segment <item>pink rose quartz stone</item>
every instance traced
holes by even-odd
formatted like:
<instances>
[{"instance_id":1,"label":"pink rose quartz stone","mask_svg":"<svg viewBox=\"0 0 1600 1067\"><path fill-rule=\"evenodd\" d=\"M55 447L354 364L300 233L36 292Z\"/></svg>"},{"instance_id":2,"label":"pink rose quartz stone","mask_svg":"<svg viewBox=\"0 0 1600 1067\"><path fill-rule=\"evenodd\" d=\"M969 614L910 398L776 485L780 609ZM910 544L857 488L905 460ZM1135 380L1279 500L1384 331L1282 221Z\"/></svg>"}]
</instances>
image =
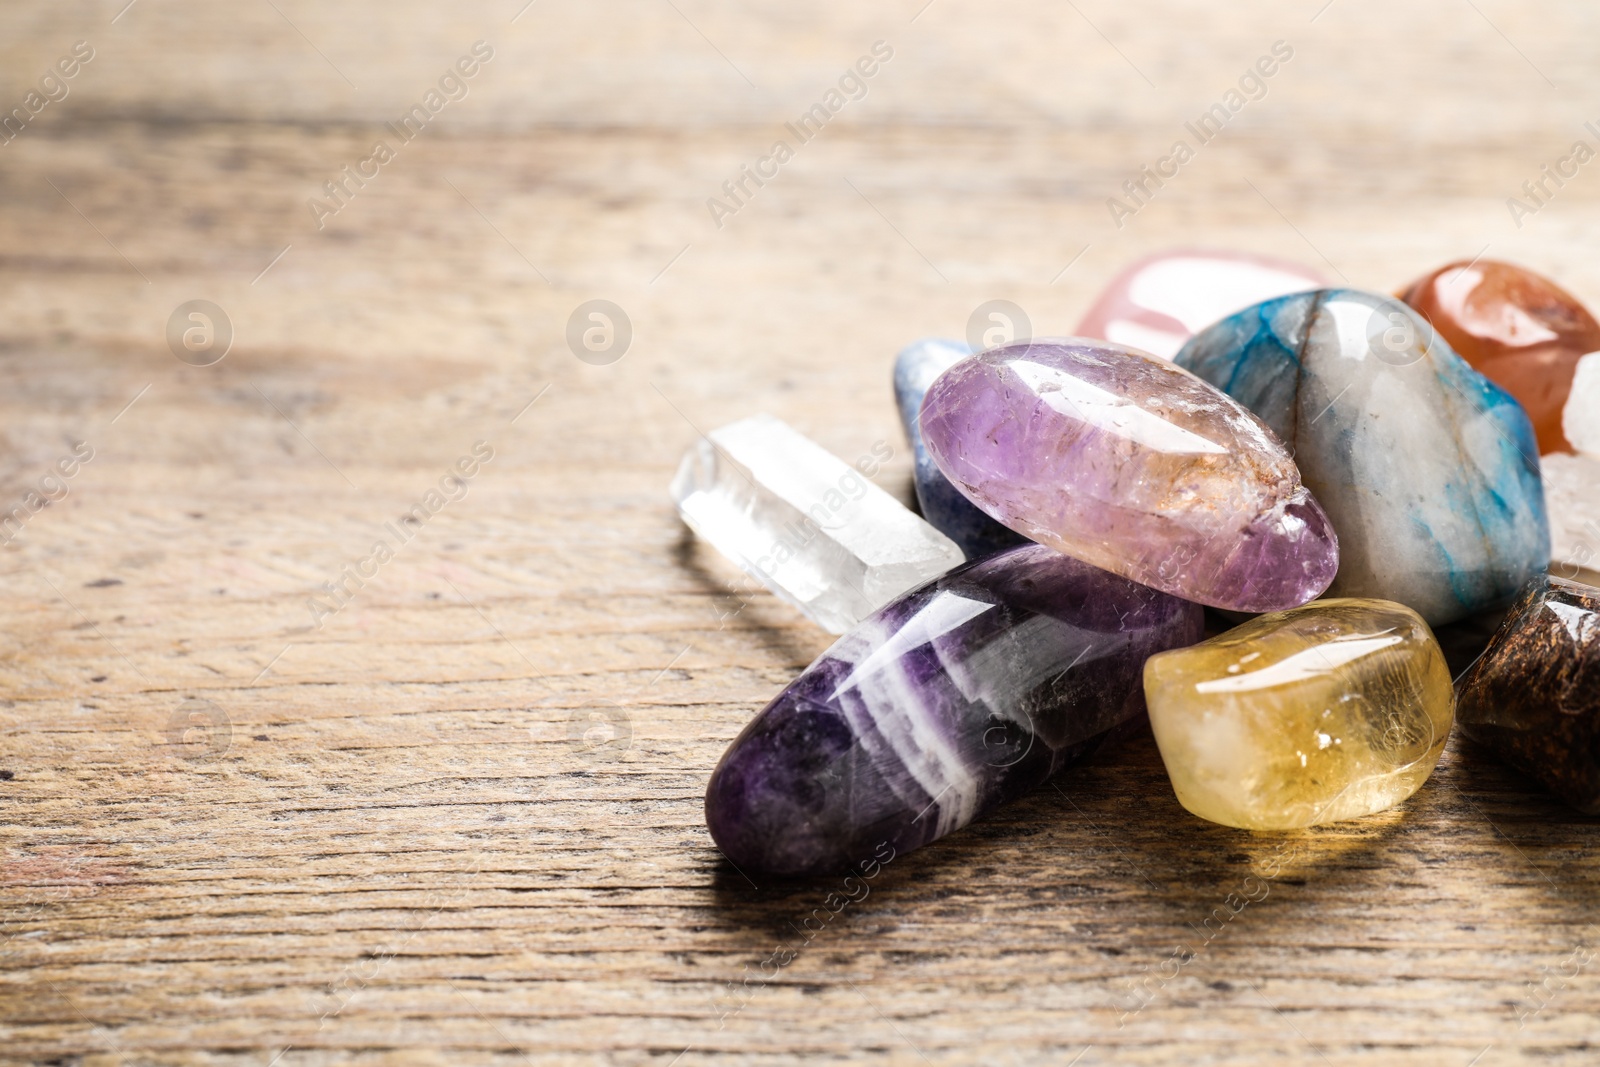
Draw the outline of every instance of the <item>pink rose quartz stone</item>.
<instances>
[{"instance_id":1,"label":"pink rose quartz stone","mask_svg":"<svg viewBox=\"0 0 1600 1067\"><path fill-rule=\"evenodd\" d=\"M1162 253L1135 262L1115 278L1083 318L1075 332L1079 336L1108 340L1170 359L1189 337L1223 318L1271 298L1326 287L1318 273L1290 262L1253 255L1193 250Z\"/></svg>"}]
</instances>

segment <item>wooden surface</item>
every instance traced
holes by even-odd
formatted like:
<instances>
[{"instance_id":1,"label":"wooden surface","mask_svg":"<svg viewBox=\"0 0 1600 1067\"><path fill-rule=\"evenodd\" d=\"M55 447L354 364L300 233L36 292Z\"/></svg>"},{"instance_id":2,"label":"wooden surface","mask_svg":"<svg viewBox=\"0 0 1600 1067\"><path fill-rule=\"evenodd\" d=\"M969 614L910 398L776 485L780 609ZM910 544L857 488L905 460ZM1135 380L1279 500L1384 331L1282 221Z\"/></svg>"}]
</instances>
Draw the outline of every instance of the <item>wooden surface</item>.
<instances>
[{"instance_id":1,"label":"wooden surface","mask_svg":"<svg viewBox=\"0 0 1600 1067\"><path fill-rule=\"evenodd\" d=\"M1068 333L1109 272L1146 251L1196 243L1279 253L1361 286L1389 290L1449 258L1487 254L1527 262L1600 303L1600 162L1588 166L1519 229L1504 202L1600 118L1599 13L1591 4L1479 0L991 4L960 0L873 5L561 0L321 5L308 0L29 2L0 7L0 106L11 108L80 39L96 56L0 155L0 497L9 511L80 441L94 454L0 555L0 1059L75 1064L1092 1064L1581 1065L1600 1059L1600 861L1595 826L1455 742L1429 785L1394 812L1304 835L1264 838L1197 822L1177 807L1150 740L1135 741L982 824L892 863L777 974L761 968L837 886L753 884L720 860L702 825L702 788L727 741L828 639L765 593L741 591L679 525L664 489L697 430L767 410L851 460L885 440L896 452L878 482L905 497L910 469L887 387L891 353L918 335L959 335L980 301L1015 300L1041 333ZM1268 88L1120 230L1104 203L1281 38L1296 50ZM880 39L895 51L856 100L720 230L704 205ZM319 232L306 203L481 38L496 50L469 85ZM330 618L307 606L479 442L494 457ZM597 297L625 307L635 335L620 363L582 364L563 340L572 309ZM220 364L188 367L167 349L168 316L194 298L221 305L236 335Z\"/></svg>"}]
</instances>

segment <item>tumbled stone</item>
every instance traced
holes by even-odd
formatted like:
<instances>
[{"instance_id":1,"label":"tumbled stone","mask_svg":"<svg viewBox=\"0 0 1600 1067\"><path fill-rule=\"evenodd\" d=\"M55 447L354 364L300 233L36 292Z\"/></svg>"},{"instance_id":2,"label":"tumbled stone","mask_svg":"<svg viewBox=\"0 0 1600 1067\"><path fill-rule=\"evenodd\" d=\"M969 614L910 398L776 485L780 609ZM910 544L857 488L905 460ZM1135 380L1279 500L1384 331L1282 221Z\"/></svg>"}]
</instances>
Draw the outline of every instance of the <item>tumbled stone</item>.
<instances>
[{"instance_id":1,"label":"tumbled stone","mask_svg":"<svg viewBox=\"0 0 1600 1067\"><path fill-rule=\"evenodd\" d=\"M1530 582L1484 654L1462 681L1459 714L1463 733L1508 764L1536 778L1571 805L1588 814L1600 814L1600 589L1552 576L1539 576Z\"/></svg>"},{"instance_id":2,"label":"tumbled stone","mask_svg":"<svg viewBox=\"0 0 1600 1067\"><path fill-rule=\"evenodd\" d=\"M1600 459L1600 350L1586 355L1578 361L1573 378L1571 391L1564 406L1562 424L1566 439L1577 452Z\"/></svg>"},{"instance_id":3,"label":"tumbled stone","mask_svg":"<svg viewBox=\"0 0 1600 1067\"><path fill-rule=\"evenodd\" d=\"M1386 809L1410 796L1429 777L1441 753L1452 722L1454 699L1449 670L1428 625L1409 607L1379 600L1331 599L1254 619L1204 643L1152 657L1143 671L1151 725L1179 802L1196 816L1225 825L1254 830L1285 830L1356 817Z\"/></svg>"},{"instance_id":4,"label":"tumbled stone","mask_svg":"<svg viewBox=\"0 0 1600 1067\"><path fill-rule=\"evenodd\" d=\"M1203 634L1202 609L1036 545L1025 545L963 566L890 604L837 642L757 715L732 743L711 777L706 796L707 824L718 847L741 871L800 876L843 870L887 841L899 854L941 838L1033 788L1053 773L1091 753L1116 727L1144 715L1140 671L1148 655L1197 641Z\"/></svg>"},{"instance_id":5,"label":"tumbled stone","mask_svg":"<svg viewBox=\"0 0 1600 1067\"><path fill-rule=\"evenodd\" d=\"M1339 542L1317 502L1301 483L1295 464L1271 430L1241 405L1174 364L1113 342L1068 339L1017 343L992 349L958 362L931 386L921 408L921 427L929 454L952 483L988 514L1030 538L1124 577L1203 604L1241 611L1276 610L1305 602L1322 592L1338 568Z\"/></svg>"},{"instance_id":6,"label":"tumbled stone","mask_svg":"<svg viewBox=\"0 0 1600 1067\"><path fill-rule=\"evenodd\" d=\"M719 551L831 633L843 633L895 597L964 561L959 548L861 473L776 418L760 414L723 427L696 442L685 455L670 487L684 522Z\"/></svg>"},{"instance_id":7,"label":"tumbled stone","mask_svg":"<svg viewBox=\"0 0 1600 1067\"><path fill-rule=\"evenodd\" d=\"M1081 320L1075 332L1078 336L1108 340L1170 359L1190 336L1220 319L1262 301L1291 293L1322 288L1326 282L1314 272L1289 262L1252 254L1193 250L1160 253L1134 263L1116 276Z\"/></svg>"},{"instance_id":8,"label":"tumbled stone","mask_svg":"<svg viewBox=\"0 0 1600 1067\"><path fill-rule=\"evenodd\" d=\"M897 355L893 375L895 395L905 432L913 450L915 492L924 519L960 546L967 559L974 559L1024 543L1027 539L982 512L948 481L932 460L923 443L918 414L927 389L938 376L972 351L965 342L928 339L911 344Z\"/></svg>"},{"instance_id":9,"label":"tumbled stone","mask_svg":"<svg viewBox=\"0 0 1600 1067\"><path fill-rule=\"evenodd\" d=\"M1414 312L1395 299L1343 288L1270 300L1214 325L1187 342L1174 361L1225 390L1263 418L1292 449L1302 475L1338 531L1342 561L1329 596L1380 597L1409 605L1433 625L1504 606L1549 559L1549 536L1536 445L1528 417L1510 395L1466 364Z\"/></svg>"},{"instance_id":10,"label":"tumbled stone","mask_svg":"<svg viewBox=\"0 0 1600 1067\"><path fill-rule=\"evenodd\" d=\"M1556 453L1541 457L1541 468L1550 524L1552 544L1550 571L1567 578L1588 581L1579 570L1600 571L1600 458Z\"/></svg>"},{"instance_id":11,"label":"tumbled stone","mask_svg":"<svg viewBox=\"0 0 1600 1067\"><path fill-rule=\"evenodd\" d=\"M1533 421L1541 453L1569 450L1562 428L1562 414L1579 357L1600 349L1600 324L1578 300L1546 277L1509 263L1482 259L1449 264L1411 284L1402 298L1424 316L1458 355L1517 398Z\"/></svg>"}]
</instances>

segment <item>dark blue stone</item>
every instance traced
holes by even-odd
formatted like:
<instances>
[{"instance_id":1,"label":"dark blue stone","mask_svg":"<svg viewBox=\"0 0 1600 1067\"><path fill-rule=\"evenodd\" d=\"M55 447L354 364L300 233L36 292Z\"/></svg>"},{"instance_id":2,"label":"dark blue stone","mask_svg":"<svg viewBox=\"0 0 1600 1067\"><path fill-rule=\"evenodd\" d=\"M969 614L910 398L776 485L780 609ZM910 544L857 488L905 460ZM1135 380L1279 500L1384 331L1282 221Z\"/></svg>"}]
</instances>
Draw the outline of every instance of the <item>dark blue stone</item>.
<instances>
[{"instance_id":1,"label":"dark blue stone","mask_svg":"<svg viewBox=\"0 0 1600 1067\"><path fill-rule=\"evenodd\" d=\"M954 363L972 353L969 346L956 340L926 339L906 347L897 356L894 369L894 389L904 429L914 451L914 489L925 520L956 543L969 561L1029 542L1027 538L992 519L963 495L941 472L924 447L917 417L924 397L932 382Z\"/></svg>"}]
</instances>

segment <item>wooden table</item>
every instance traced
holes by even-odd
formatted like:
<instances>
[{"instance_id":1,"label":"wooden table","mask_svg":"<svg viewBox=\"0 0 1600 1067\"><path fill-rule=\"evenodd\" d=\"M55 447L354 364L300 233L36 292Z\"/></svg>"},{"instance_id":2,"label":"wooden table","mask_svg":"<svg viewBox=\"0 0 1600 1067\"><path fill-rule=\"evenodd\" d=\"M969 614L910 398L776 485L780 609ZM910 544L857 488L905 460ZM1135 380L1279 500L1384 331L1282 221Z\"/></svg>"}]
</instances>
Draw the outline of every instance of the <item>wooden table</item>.
<instances>
[{"instance_id":1,"label":"wooden table","mask_svg":"<svg viewBox=\"0 0 1600 1067\"><path fill-rule=\"evenodd\" d=\"M1177 807L1150 740L1134 742L941 844L895 860L774 977L759 968L835 887L753 884L720 861L702 824L705 779L740 726L829 639L767 594L740 589L678 523L665 484L695 432L766 410L850 459L886 441L896 453L878 482L907 498L910 468L887 386L892 352L915 336L960 334L981 301L1015 300L1040 334L1069 332L1110 271L1151 250L1198 244L1280 253L1358 286L1389 290L1453 256L1515 258L1600 303L1600 163L1589 164L1518 227L1505 202L1600 119L1593 4L1502 0L982 3L481 2L364 4L97 0L0 8L0 105L11 109L82 39L94 54L0 151L0 512L21 510L0 558L8 590L0 637L0 1058L25 1064L799 1063L1582 1065L1600 1060L1600 861L1594 823L1455 743L1429 785L1399 810L1303 835L1264 838L1198 822ZM1294 57L1120 229L1105 203L1281 39ZM567 319L591 298L624 308L633 337L620 361L591 366L568 349ZM894 52L819 134L803 143L785 131L881 40ZM794 155L718 227L706 202L784 138ZM389 130L464 56L474 68L408 143ZM197 299L220 307L233 339L217 363L218 335L177 309Z\"/></svg>"}]
</instances>

